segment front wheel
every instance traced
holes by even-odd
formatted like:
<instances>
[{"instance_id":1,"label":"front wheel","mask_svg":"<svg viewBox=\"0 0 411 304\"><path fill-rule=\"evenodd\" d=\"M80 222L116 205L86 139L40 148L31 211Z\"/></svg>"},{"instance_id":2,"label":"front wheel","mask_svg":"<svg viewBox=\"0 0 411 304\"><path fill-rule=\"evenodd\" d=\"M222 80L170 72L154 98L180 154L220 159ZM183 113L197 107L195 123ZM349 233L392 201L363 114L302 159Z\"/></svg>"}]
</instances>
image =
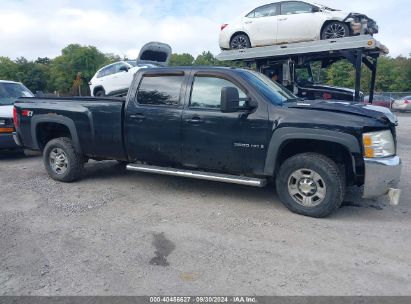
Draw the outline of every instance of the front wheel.
<instances>
[{"instance_id":1,"label":"front wheel","mask_svg":"<svg viewBox=\"0 0 411 304\"><path fill-rule=\"evenodd\" d=\"M49 175L55 180L65 182L71 182L77 180L81 175L84 164L84 160L82 156L76 152L74 147L70 138L62 137L51 140L48 142L44 149L43 154L43 159L45 167Z\"/></svg>"},{"instance_id":2,"label":"front wheel","mask_svg":"<svg viewBox=\"0 0 411 304\"><path fill-rule=\"evenodd\" d=\"M276 178L276 189L280 199L287 208L296 213L307 216L319 218L328 216L341 205L345 192L345 184L344 175L334 161L323 155L315 153L302 153L285 160L281 166Z\"/></svg>"},{"instance_id":3,"label":"front wheel","mask_svg":"<svg viewBox=\"0 0 411 304\"><path fill-rule=\"evenodd\" d=\"M348 26L344 23L338 22L329 22L324 28L321 34L321 38L322 40L333 39L339 38L348 37L350 34Z\"/></svg>"}]
</instances>

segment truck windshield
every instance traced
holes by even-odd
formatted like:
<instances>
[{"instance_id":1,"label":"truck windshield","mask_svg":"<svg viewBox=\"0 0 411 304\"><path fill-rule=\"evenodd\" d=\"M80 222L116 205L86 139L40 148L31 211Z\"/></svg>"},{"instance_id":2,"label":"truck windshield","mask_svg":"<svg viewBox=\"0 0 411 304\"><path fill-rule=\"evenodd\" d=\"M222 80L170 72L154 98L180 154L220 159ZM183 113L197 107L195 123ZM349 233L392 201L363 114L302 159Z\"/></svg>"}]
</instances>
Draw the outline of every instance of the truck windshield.
<instances>
[{"instance_id":1,"label":"truck windshield","mask_svg":"<svg viewBox=\"0 0 411 304\"><path fill-rule=\"evenodd\" d=\"M14 104L15 100L19 98L20 97L34 97L34 95L23 85L19 83L4 82L0 82L0 105L10 105Z\"/></svg>"},{"instance_id":2,"label":"truck windshield","mask_svg":"<svg viewBox=\"0 0 411 304\"><path fill-rule=\"evenodd\" d=\"M262 93L266 99L275 105L281 105L286 102L296 101L299 98L294 95L287 89L278 83L271 80L263 74L254 71L248 70L240 70L240 75L245 79L251 84L256 87L258 91Z\"/></svg>"}]
</instances>

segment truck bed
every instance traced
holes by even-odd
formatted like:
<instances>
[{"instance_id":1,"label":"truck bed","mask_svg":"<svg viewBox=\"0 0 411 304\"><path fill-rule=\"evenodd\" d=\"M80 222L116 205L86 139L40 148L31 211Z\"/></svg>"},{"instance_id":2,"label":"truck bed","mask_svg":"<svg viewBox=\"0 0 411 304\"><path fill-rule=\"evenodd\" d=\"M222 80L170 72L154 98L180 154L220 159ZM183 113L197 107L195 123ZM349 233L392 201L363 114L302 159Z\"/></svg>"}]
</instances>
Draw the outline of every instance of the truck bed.
<instances>
[{"instance_id":1,"label":"truck bed","mask_svg":"<svg viewBox=\"0 0 411 304\"><path fill-rule=\"evenodd\" d=\"M49 122L51 117L57 123L63 121L71 133L76 132L73 136L78 138L78 142L83 154L89 157L105 159L117 158L120 159L125 158L125 151L123 141L122 122L125 102L124 98L73 97L69 98L21 98L16 102L15 106L18 111L26 110L31 111L32 118L21 116L20 120L20 124L22 140L25 145L34 149L42 148L44 145L44 139L39 131L38 133L39 128L46 128L45 135L55 132L60 132L53 128L53 124ZM31 134L37 134L36 138Z\"/></svg>"}]
</instances>

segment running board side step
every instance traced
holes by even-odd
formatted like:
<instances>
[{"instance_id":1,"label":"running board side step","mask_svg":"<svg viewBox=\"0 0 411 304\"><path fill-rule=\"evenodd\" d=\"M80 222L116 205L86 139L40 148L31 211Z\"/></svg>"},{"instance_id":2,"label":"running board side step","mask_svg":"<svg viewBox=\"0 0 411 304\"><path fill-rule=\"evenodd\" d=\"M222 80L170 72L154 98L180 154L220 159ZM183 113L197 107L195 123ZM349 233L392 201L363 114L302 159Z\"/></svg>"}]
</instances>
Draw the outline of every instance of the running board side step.
<instances>
[{"instance_id":1,"label":"running board side step","mask_svg":"<svg viewBox=\"0 0 411 304\"><path fill-rule=\"evenodd\" d=\"M127 164L127 170L149 173L185 177L196 179L208 180L228 183L244 185L252 186L257 187L264 187L267 183L267 179L262 179L242 176L222 174L216 173L196 171L163 167L145 165L135 164Z\"/></svg>"}]
</instances>

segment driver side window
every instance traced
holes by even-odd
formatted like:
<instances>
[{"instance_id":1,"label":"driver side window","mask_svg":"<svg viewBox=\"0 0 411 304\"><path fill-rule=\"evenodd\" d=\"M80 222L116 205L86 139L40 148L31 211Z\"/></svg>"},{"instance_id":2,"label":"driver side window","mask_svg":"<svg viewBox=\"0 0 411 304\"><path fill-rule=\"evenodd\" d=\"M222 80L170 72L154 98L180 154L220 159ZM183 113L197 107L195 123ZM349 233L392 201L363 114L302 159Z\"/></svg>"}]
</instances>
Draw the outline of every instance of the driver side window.
<instances>
[{"instance_id":1,"label":"driver side window","mask_svg":"<svg viewBox=\"0 0 411 304\"><path fill-rule=\"evenodd\" d=\"M213 77L205 76L195 76L194 80L191 94L190 107L203 108L220 109L221 91L223 87L233 87L237 88L239 92L240 102L240 106L244 106L245 101L247 97L243 90L242 90L236 85L230 81L222 78Z\"/></svg>"},{"instance_id":2,"label":"driver side window","mask_svg":"<svg viewBox=\"0 0 411 304\"><path fill-rule=\"evenodd\" d=\"M124 70L120 70L120 68L124 67L126 68L130 68L124 63L119 63L115 65L116 67L116 72L114 73L124 72Z\"/></svg>"}]
</instances>

